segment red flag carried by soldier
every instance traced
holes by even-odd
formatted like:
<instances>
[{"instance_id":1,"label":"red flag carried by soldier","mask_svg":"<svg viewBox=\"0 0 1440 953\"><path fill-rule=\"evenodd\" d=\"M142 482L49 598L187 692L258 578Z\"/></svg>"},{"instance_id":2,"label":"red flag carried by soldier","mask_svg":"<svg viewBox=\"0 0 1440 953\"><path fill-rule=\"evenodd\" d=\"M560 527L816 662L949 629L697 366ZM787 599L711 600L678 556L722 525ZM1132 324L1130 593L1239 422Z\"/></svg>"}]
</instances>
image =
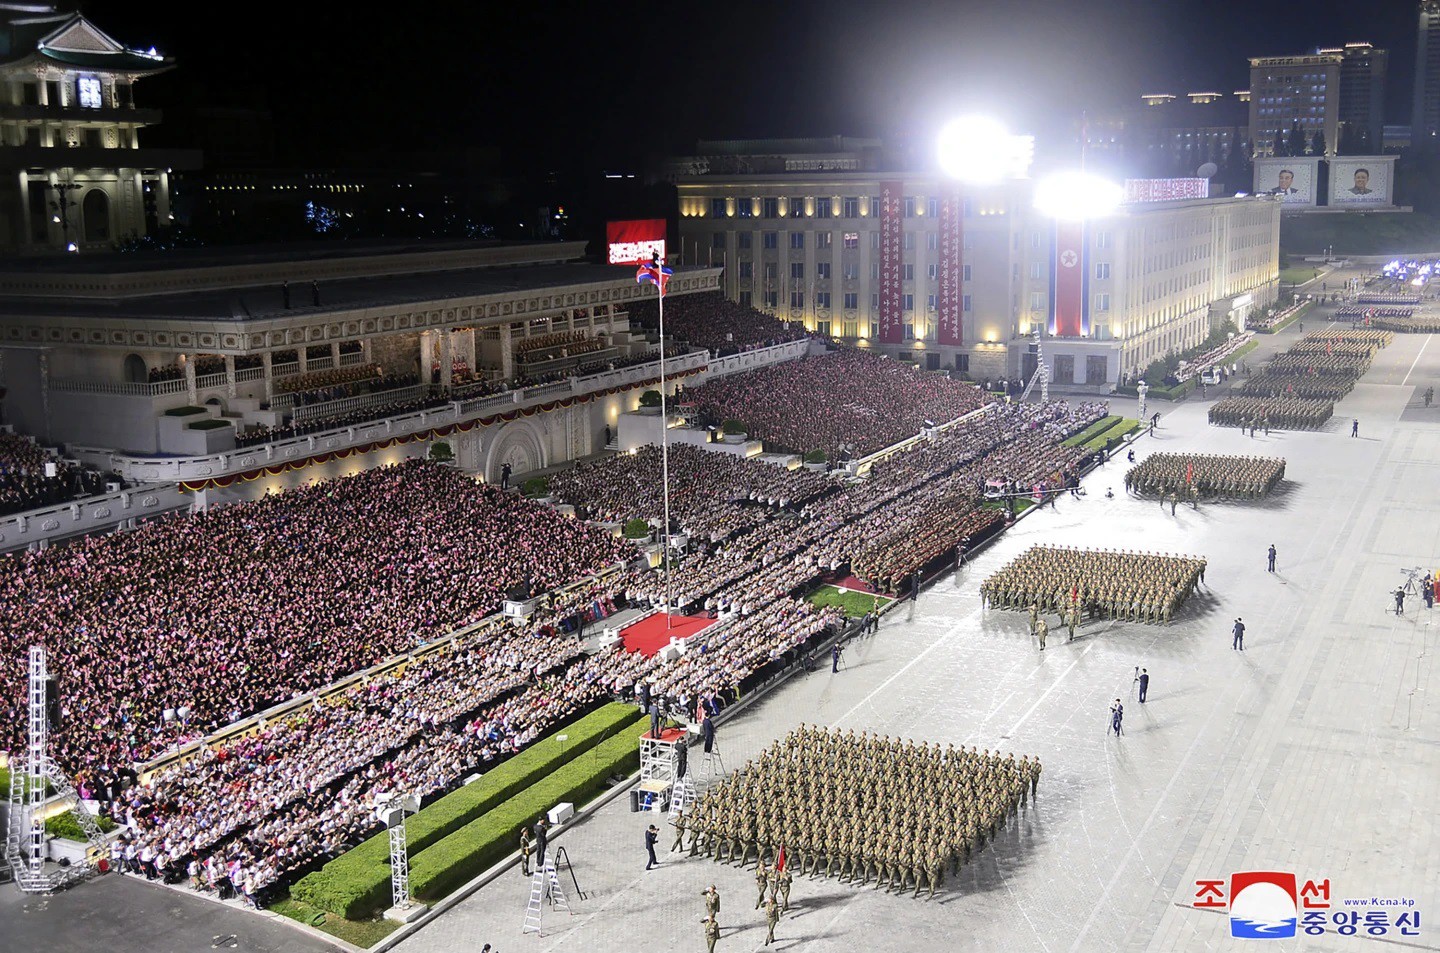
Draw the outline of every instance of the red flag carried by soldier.
<instances>
[{"instance_id":1,"label":"red flag carried by soldier","mask_svg":"<svg viewBox=\"0 0 1440 953\"><path fill-rule=\"evenodd\" d=\"M781 844L777 857L775 867L777 873L784 870L786 857L784 843Z\"/></svg>"},{"instance_id":2,"label":"red flag carried by soldier","mask_svg":"<svg viewBox=\"0 0 1440 953\"><path fill-rule=\"evenodd\" d=\"M1187 486L1193 483L1193 461L1191 461L1187 462L1186 479Z\"/></svg>"}]
</instances>

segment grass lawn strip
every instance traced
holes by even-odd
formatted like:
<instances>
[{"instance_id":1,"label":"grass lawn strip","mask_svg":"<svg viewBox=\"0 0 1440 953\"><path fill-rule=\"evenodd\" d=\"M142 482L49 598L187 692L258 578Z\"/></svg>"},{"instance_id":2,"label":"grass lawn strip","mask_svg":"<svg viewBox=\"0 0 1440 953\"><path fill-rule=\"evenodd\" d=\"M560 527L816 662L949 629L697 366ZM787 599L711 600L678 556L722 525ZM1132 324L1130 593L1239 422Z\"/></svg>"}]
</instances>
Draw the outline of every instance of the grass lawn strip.
<instances>
[{"instance_id":1,"label":"grass lawn strip","mask_svg":"<svg viewBox=\"0 0 1440 953\"><path fill-rule=\"evenodd\" d=\"M848 590L842 593L838 587L826 584L807 597L809 602L818 607L839 606L849 618L859 618L893 600L881 596L855 590Z\"/></svg>"},{"instance_id":2,"label":"grass lawn strip","mask_svg":"<svg viewBox=\"0 0 1440 953\"><path fill-rule=\"evenodd\" d=\"M402 926L397 922L380 918L366 920L349 920L326 912L302 902L288 898L271 905L269 910L364 949L373 946Z\"/></svg>"},{"instance_id":3,"label":"grass lawn strip","mask_svg":"<svg viewBox=\"0 0 1440 953\"><path fill-rule=\"evenodd\" d=\"M533 822L556 804L567 801L581 806L604 792L611 775L631 775L639 766L639 738L646 728L638 724L585 752L527 789L425 850L411 856L410 868L412 889L416 897L431 903L448 895L501 860L516 853L520 827Z\"/></svg>"},{"instance_id":4,"label":"grass lawn strip","mask_svg":"<svg viewBox=\"0 0 1440 953\"><path fill-rule=\"evenodd\" d=\"M478 780L435 801L407 820L407 839L413 857L554 772L613 735L643 721L644 716L634 707L614 702L569 725L558 727L555 732L489 771ZM290 891L293 899L347 919L358 920L389 906L390 881L388 835L382 831L294 884ZM559 734L569 735L563 746L555 737Z\"/></svg>"}]
</instances>

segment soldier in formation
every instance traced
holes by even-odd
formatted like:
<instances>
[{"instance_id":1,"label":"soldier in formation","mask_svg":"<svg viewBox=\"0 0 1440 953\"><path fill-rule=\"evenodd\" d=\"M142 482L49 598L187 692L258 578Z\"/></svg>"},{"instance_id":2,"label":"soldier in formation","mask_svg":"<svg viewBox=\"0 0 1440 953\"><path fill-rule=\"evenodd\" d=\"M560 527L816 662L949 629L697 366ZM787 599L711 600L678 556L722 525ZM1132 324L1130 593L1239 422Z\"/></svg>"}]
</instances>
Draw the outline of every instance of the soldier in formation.
<instances>
[{"instance_id":1,"label":"soldier in formation","mask_svg":"<svg viewBox=\"0 0 1440 953\"><path fill-rule=\"evenodd\" d=\"M702 794L688 821L692 850L702 850L720 862L757 856L757 906L776 903L776 917L788 907L792 865L802 874L829 876L895 890L938 890L947 867L953 874L1006 825L1038 787L1039 761L1010 754L903 741L877 735L802 725L742 769ZM767 865L785 850L785 868L772 872Z\"/></svg>"},{"instance_id":2,"label":"soldier in formation","mask_svg":"<svg viewBox=\"0 0 1440 953\"><path fill-rule=\"evenodd\" d=\"M1061 547L1034 547L985 581L981 587L983 603L993 608L1019 608L1036 605L1043 612L1056 612L1064 621L1066 612L1074 606L1086 616L1152 623L1168 623L1203 578L1206 561L1202 558L1172 554L1100 551Z\"/></svg>"},{"instance_id":3,"label":"soldier in formation","mask_svg":"<svg viewBox=\"0 0 1440 953\"><path fill-rule=\"evenodd\" d=\"M1124 475L1127 491L1146 496L1182 491L1189 501L1202 495L1208 497L1254 499L1265 495L1273 490L1284 477L1286 464L1284 459L1252 456L1190 455L1161 453L1151 455Z\"/></svg>"},{"instance_id":4,"label":"soldier in formation","mask_svg":"<svg viewBox=\"0 0 1440 953\"><path fill-rule=\"evenodd\" d=\"M1258 425L1263 419L1271 426L1289 429L1317 429L1333 415L1334 405L1332 400L1302 398L1290 396L1257 397L1253 396L1230 396L1219 401L1210 408L1208 418L1211 425L1238 426L1244 429Z\"/></svg>"}]
</instances>

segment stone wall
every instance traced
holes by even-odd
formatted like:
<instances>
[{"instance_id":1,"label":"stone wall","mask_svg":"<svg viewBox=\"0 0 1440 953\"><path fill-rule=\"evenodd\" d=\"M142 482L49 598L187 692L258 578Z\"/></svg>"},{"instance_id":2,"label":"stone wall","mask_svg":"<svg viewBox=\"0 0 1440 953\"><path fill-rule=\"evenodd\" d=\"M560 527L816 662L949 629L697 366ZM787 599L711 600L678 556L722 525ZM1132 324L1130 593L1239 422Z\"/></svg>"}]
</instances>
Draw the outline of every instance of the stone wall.
<instances>
[{"instance_id":1,"label":"stone wall","mask_svg":"<svg viewBox=\"0 0 1440 953\"><path fill-rule=\"evenodd\" d=\"M387 373L403 374L416 372L420 351L420 332L416 331L373 338L371 344L373 362L381 365Z\"/></svg>"}]
</instances>

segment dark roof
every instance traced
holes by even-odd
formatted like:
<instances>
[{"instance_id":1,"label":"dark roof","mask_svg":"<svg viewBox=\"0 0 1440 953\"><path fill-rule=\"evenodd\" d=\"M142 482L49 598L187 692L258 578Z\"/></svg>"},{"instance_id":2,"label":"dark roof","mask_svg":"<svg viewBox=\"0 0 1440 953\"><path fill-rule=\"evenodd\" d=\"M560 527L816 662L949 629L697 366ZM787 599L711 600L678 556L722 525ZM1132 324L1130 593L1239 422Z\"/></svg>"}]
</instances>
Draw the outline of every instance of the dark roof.
<instances>
[{"instance_id":1,"label":"dark roof","mask_svg":"<svg viewBox=\"0 0 1440 953\"><path fill-rule=\"evenodd\" d=\"M170 68L175 64L169 59L160 59L127 51L109 53L101 52L57 50L45 46L38 51L43 57L67 65L90 69L135 72L141 71L152 72Z\"/></svg>"},{"instance_id":2,"label":"dark roof","mask_svg":"<svg viewBox=\"0 0 1440 953\"><path fill-rule=\"evenodd\" d=\"M292 310L285 310L281 284L200 292L144 296L117 300L0 296L0 312L41 316L100 318L128 317L208 321L227 321L321 314L330 310L424 302L490 294L524 294L581 285L634 278L634 269L590 263L488 267L369 278L343 278L319 282L322 307L312 307L309 282L291 282ZM676 269L677 273L708 270L698 267Z\"/></svg>"}]
</instances>

